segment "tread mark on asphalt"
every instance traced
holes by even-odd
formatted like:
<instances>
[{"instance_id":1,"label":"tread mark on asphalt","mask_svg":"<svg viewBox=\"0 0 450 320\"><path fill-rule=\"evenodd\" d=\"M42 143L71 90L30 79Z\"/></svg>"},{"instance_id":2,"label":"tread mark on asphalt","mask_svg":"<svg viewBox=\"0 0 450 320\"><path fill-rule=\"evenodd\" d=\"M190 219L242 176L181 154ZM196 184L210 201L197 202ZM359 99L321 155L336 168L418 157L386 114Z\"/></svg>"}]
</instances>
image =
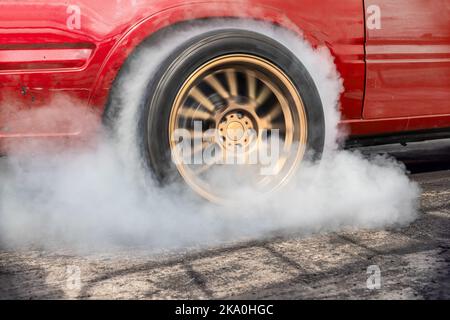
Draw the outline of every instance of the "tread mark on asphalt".
<instances>
[{"instance_id":1,"label":"tread mark on asphalt","mask_svg":"<svg viewBox=\"0 0 450 320\"><path fill-rule=\"evenodd\" d=\"M289 265L298 271L305 273L309 272L299 264L275 249L269 245L267 244L266 244L261 246L261 247L277 258L284 263L285 263Z\"/></svg>"},{"instance_id":2,"label":"tread mark on asphalt","mask_svg":"<svg viewBox=\"0 0 450 320\"><path fill-rule=\"evenodd\" d=\"M194 284L209 298L213 298L213 293L207 286L207 281L205 277L200 273L194 270L191 264L189 263L184 263L183 266L185 269L187 273L192 279Z\"/></svg>"},{"instance_id":3,"label":"tread mark on asphalt","mask_svg":"<svg viewBox=\"0 0 450 320\"><path fill-rule=\"evenodd\" d=\"M369 247L348 236L344 235L338 234L338 238L339 237L344 240L362 248L372 253L374 257L375 256L381 255L385 254L383 252Z\"/></svg>"}]
</instances>

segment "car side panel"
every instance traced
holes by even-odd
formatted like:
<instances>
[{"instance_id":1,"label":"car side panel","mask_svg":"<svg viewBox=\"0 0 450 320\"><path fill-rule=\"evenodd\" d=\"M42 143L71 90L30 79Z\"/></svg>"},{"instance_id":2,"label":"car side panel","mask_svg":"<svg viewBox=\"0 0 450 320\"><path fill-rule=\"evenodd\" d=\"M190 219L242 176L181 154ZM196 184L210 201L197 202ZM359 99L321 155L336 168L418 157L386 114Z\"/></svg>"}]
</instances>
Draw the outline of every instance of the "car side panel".
<instances>
[{"instance_id":1,"label":"car side panel","mask_svg":"<svg viewBox=\"0 0 450 320\"><path fill-rule=\"evenodd\" d=\"M367 79L363 119L408 118L405 129L413 130L442 127L450 127L449 117L444 116L450 114L450 0L366 0L365 5L369 13L374 11L370 9L378 6L380 15L380 26L372 28L368 27L366 40L367 62Z\"/></svg>"},{"instance_id":2,"label":"car side panel","mask_svg":"<svg viewBox=\"0 0 450 320\"><path fill-rule=\"evenodd\" d=\"M90 105L101 113L106 103L112 84L121 66L138 44L158 30L174 23L210 17L235 17L252 18L274 22L295 31L302 32L307 40L315 46L326 45L334 56L337 67L344 80L345 90L341 98L342 124L354 135L368 135L392 132L447 127L450 122L450 115L446 114L448 107L448 53L448 0L437 0L433 5L439 4L442 8L428 13L422 9L431 3L424 0L414 0L406 7L397 0L365 1L366 6L381 2L384 18L382 22L388 33L380 34L367 31L368 70L366 100L366 108L362 111L365 69L364 62L364 9L362 0L333 1L291 0L250 0L246 1L218 0L127 0L120 1L98 0L79 0L68 3L43 0L0 1L0 139L35 136L76 135L81 131L62 127L57 130L52 126L30 126L14 125L11 116L17 109L36 110L60 94L73 98L79 105ZM68 20L72 13L68 8L74 5L80 9L80 28L69 28ZM397 103L385 97L405 97L409 93L416 99L407 103ZM430 81L429 92L423 92L419 82ZM390 85L400 91L383 94L387 88L379 85ZM431 32L420 33L417 22L427 29L434 28ZM430 104L427 99L440 100ZM411 53L414 63L403 60L411 58ZM409 21L415 17L419 17L418 21Z\"/></svg>"},{"instance_id":3,"label":"car side panel","mask_svg":"<svg viewBox=\"0 0 450 320\"><path fill-rule=\"evenodd\" d=\"M360 117L364 84L363 14L361 0L349 0L344 3L331 0L320 2L309 0L288 0L284 1L268 0L232 1L139 0L121 1L100 0L96 1L85 0L71 1L70 6L78 6L80 15L80 28L70 28L68 22L73 12L65 2L32 1L22 0L18 1L0 1L0 98L2 102L0 112L0 137L15 136L22 134L29 136L36 129L41 134L48 129L15 127L10 115L17 109L35 109L45 105L56 95L62 94L74 98L80 104L93 106L101 112L105 105L113 81L123 63L139 43L156 31L173 23L211 17L233 17L254 18L273 22L303 33L308 40L315 45L327 45L335 56L338 68L343 77L346 90L342 97L343 115L350 119ZM61 128L59 134L70 133Z\"/></svg>"}]
</instances>

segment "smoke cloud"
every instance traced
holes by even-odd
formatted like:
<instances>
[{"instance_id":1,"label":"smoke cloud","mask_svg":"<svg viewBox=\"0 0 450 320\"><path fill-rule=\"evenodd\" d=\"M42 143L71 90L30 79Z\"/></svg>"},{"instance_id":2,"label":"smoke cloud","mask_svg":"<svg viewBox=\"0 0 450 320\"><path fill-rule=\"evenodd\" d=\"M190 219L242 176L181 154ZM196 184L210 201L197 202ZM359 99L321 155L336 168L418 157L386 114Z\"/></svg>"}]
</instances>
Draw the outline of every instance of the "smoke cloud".
<instances>
[{"instance_id":1,"label":"smoke cloud","mask_svg":"<svg viewBox=\"0 0 450 320\"><path fill-rule=\"evenodd\" d=\"M25 155L15 151L0 160L0 239L2 246L11 247L30 245L46 248L65 247L84 249L98 249L132 245L141 245L156 249L177 248L214 245L225 242L291 232L305 235L318 232L337 231L346 228L381 228L405 225L417 218L419 187L409 180L402 165L387 156L379 156L367 159L357 152L339 150L336 141L339 136L337 125L339 120L338 103L343 86L330 53L326 48L313 49L307 42L289 32L260 23L243 23L235 21L196 25L144 50L136 56L119 84L121 93L115 98L122 106L118 119L118 132L113 138L101 133L101 141L93 146L64 150L39 152ZM244 202L227 207L208 203L195 197L180 185L172 185L162 188L153 183L143 171L136 142L137 109L147 78L152 75L162 59L187 37L224 27L224 25L260 32L281 42L300 59L314 79L323 103L326 121L326 151L320 164L303 164L294 181L271 197L260 198L258 202ZM254 196L252 190L241 190L249 200ZM65 101L70 106L76 107L72 101Z\"/></svg>"}]
</instances>

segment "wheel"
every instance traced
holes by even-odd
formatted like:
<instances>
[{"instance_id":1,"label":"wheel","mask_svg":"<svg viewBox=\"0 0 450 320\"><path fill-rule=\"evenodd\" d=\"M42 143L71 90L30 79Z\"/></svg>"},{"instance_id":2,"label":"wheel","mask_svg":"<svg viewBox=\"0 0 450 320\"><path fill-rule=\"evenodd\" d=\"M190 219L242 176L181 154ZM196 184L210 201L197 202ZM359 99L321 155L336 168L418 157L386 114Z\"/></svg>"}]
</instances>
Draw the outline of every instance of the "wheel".
<instances>
[{"instance_id":1,"label":"wheel","mask_svg":"<svg viewBox=\"0 0 450 320\"><path fill-rule=\"evenodd\" d=\"M314 160L319 158L324 146L324 117L320 97L311 76L295 55L276 41L256 32L237 29L221 29L195 35L171 51L156 70L146 87L139 116L138 136L140 140L140 152L157 180L164 184L182 181L200 196L216 203L228 203L251 194L265 194L278 189L289 181L307 157Z\"/></svg>"}]
</instances>

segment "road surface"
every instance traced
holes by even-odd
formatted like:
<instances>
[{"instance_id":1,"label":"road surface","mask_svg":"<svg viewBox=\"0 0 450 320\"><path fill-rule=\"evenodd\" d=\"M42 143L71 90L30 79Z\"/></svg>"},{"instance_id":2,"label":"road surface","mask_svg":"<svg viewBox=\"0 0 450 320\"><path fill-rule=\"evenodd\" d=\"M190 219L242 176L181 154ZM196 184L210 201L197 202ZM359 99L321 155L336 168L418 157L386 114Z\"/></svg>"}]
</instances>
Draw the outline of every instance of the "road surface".
<instances>
[{"instance_id":1,"label":"road surface","mask_svg":"<svg viewBox=\"0 0 450 320\"><path fill-rule=\"evenodd\" d=\"M231 299L335 299L421 299L450 299L450 141L443 140L414 144L404 148L397 145L365 148L363 153L377 153L384 149L404 163L411 172L411 178L419 183L422 189L420 218L408 227L395 230L344 232L315 235L307 237L293 234L287 237L276 237L200 250L191 249L184 252L149 253L144 248L137 248L86 255L82 255L62 250L46 251L23 248L15 251L8 251L0 248L0 299L94 298L117 299L198 299Z\"/></svg>"}]
</instances>

